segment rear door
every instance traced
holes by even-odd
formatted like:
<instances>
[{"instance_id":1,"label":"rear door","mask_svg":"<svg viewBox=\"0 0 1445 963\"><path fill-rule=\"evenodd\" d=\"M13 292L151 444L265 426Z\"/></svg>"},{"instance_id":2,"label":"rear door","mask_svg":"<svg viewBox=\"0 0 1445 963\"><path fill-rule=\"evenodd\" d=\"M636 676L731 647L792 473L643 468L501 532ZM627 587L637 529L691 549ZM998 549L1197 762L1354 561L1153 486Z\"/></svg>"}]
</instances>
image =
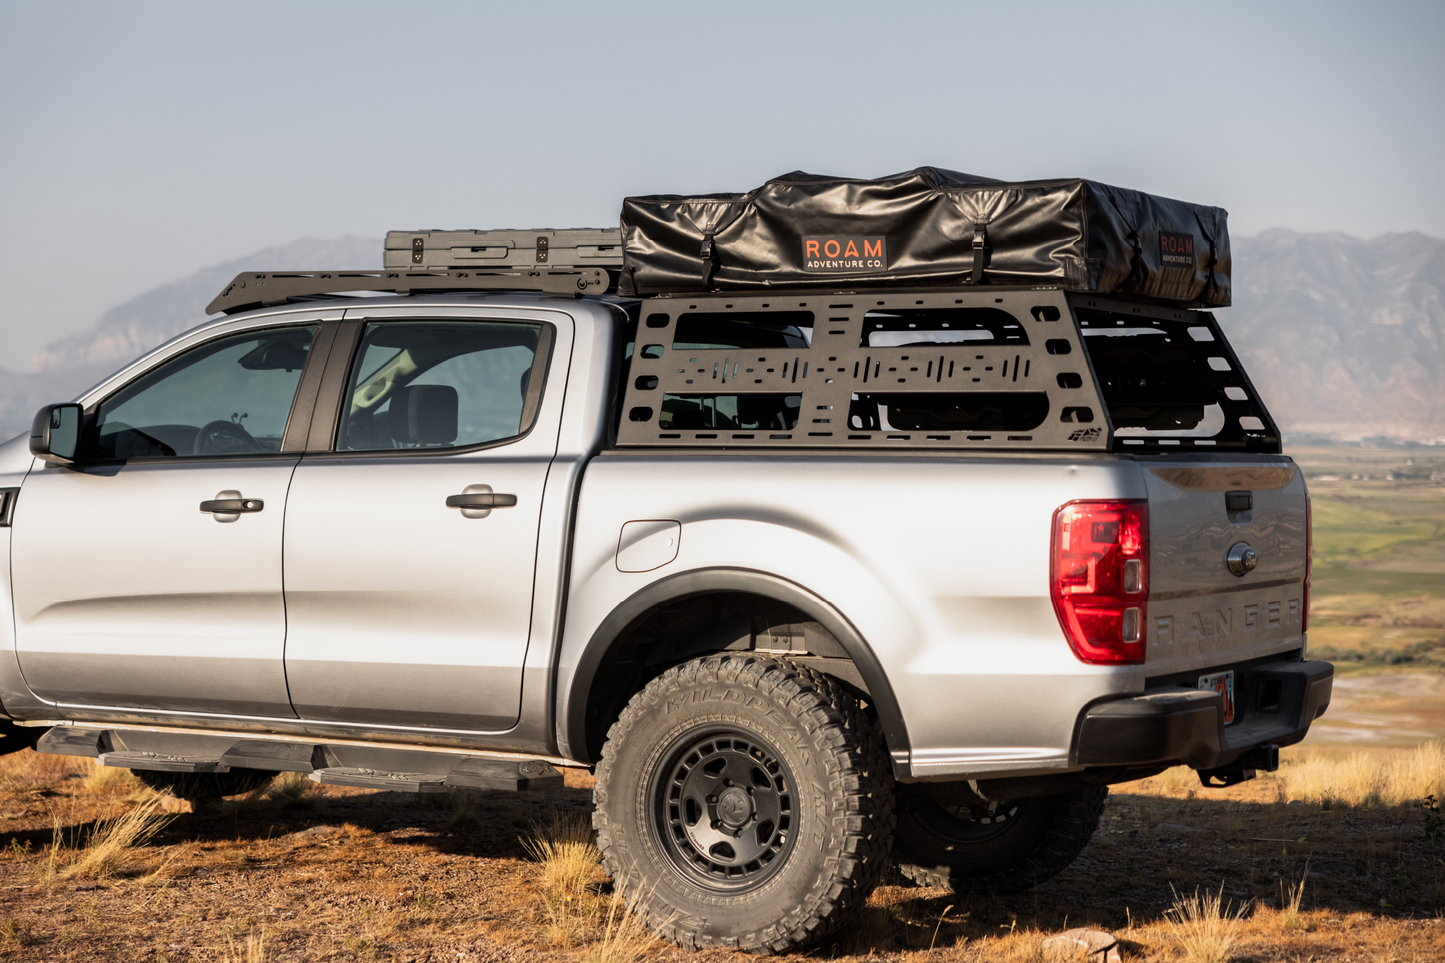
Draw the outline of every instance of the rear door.
<instances>
[{"instance_id":1,"label":"rear door","mask_svg":"<svg viewBox=\"0 0 1445 963\"><path fill-rule=\"evenodd\" d=\"M517 719L530 624L542 495L557 443L555 424L539 425L538 413L548 392L562 391L572 323L560 314L541 321L516 311L439 308L427 315L347 312L354 347L344 369L332 373L339 403L332 423L319 427L331 451L306 455L292 481L286 524L284 561L288 628L286 668L293 706L302 719L356 724L495 731L511 727Z\"/></svg>"}]
</instances>

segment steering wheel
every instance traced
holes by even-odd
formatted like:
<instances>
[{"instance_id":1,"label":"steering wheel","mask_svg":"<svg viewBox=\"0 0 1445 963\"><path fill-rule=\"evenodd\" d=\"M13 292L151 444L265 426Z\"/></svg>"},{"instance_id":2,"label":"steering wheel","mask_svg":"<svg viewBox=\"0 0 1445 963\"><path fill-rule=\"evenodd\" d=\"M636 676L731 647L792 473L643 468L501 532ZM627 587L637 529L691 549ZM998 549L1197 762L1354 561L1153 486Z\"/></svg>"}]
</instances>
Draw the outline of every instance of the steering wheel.
<instances>
[{"instance_id":1,"label":"steering wheel","mask_svg":"<svg viewBox=\"0 0 1445 963\"><path fill-rule=\"evenodd\" d=\"M261 447L251 434L241 425L228 420L215 420L204 425L197 433L193 447L193 454L219 454L224 455L259 452Z\"/></svg>"}]
</instances>

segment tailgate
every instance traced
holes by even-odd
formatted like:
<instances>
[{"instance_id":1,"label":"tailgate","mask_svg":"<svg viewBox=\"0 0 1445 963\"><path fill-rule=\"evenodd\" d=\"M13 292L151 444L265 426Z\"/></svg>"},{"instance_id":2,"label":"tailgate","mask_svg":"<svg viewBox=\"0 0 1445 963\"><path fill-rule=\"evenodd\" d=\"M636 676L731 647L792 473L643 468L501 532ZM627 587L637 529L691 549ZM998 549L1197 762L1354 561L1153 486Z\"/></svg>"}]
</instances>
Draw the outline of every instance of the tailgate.
<instances>
[{"instance_id":1,"label":"tailgate","mask_svg":"<svg viewBox=\"0 0 1445 963\"><path fill-rule=\"evenodd\" d=\"M1146 675L1200 669L1302 648L1307 542L1306 489L1302 473L1286 456L1240 456L1234 457L1141 459L1149 496L1150 553ZM1227 563L1231 549L1243 545L1254 549L1258 564L1243 575L1234 574Z\"/></svg>"}]
</instances>

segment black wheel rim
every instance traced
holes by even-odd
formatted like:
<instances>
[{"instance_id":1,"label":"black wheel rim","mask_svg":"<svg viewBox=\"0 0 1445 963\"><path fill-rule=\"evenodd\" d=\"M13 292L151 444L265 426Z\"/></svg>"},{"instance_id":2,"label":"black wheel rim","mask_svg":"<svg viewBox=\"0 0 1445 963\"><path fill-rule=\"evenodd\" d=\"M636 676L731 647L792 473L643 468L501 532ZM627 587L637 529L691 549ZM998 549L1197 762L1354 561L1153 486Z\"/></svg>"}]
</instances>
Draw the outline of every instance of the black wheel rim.
<instances>
[{"instance_id":1,"label":"black wheel rim","mask_svg":"<svg viewBox=\"0 0 1445 963\"><path fill-rule=\"evenodd\" d=\"M739 894L759 887L781 869L793 844L797 804L794 778L784 759L767 741L744 729L727 727L687 734L666 751L647 791L653 834L671 864L683 877L712 890Z\"/></svg>"},{"instance_id":2,"label":"black wheel rim","mask_svg":"<svg viewBox=\"0 0 1445 963\"><path fill-rule=\"evenodd\" d=\"M963 843L976 843L995 838L1013 830L1016 826L1029 800L1024 799L989 803L980 805L946 805L930 800L923 804L917 811L917 817L935 833L950 842Z\"/></svg>"}]
</instances>

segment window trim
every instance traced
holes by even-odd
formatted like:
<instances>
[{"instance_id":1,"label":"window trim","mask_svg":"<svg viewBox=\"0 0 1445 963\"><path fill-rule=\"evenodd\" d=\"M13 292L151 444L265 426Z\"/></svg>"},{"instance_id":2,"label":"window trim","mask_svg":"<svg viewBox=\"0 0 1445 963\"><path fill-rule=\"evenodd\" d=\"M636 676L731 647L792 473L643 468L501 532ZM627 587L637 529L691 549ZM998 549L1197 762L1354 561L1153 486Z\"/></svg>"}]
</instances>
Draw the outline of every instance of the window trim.
<instances>
[{"instance_id":1,"label":"window trim","mask_svg":"<svg viewBox=\"0 0 1445 963\"><path fill-rule=\"evenodd\" d=\"M551 366L557 328L552 322L539 318L490 317L481 315L460 317L419 315L349 318L341 322L320 385L305 452L308 457L323 455L329 458L362 458L431 457L470 453L511 445L528 437L537 423ZM345 403L349 378L367 324L422 322L442 322L521 324L537 326L540 330L526 397L523 402L519 433L499 439L465 446L405 449L380 449L364 451L338 451L336 445L340 424L340 410Z\"/></svg>"}]
</instances>

